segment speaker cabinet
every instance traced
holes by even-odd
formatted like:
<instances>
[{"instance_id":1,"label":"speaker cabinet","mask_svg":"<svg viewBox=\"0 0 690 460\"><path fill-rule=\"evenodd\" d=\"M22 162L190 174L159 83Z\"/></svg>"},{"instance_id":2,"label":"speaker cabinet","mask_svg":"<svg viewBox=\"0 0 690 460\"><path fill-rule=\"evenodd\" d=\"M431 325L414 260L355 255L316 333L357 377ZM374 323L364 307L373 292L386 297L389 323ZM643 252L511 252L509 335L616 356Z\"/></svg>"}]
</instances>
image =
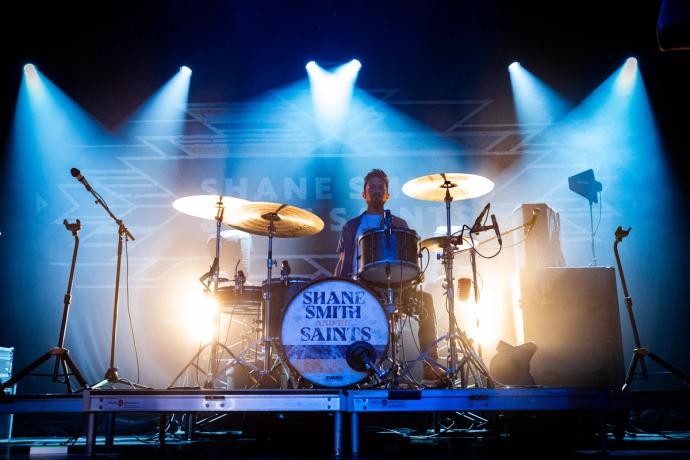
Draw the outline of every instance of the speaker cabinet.
<instances>
[{"instance_id":1,"label":"speaker cabinet","mask_svg":"<svg viewBox=\"0 0 690 460\"><path fill-rule=\"evenodd\" d=\"M521 269L520 274L520 305L522 309L525 341L534 341L538 348L531 362L531 372L537 384L547 386L599 387L620 388L624 379L624 361L622 350L620 319L617 298L615 272L612 267L588 267L582 268L560 267L548 267L540 269Z\"/></svg>"},{"instance_id":2,"label":"speaker cabinet","mask_svg":"<svg viewBox=\"0 0 690 460\"><path fill-rule=\"evenodd\" d=\"M558 267L566 265L562 252L560 241L560 220L559 215L555 210L545 203L538 203L534 204L522 204L513 211L513 223L517 226L526 224L535 218L532 228L526 227L515 233L515 250L517 266L521 268L528 268L535 269L547 267Z\"/></svg>"}]
</instances>

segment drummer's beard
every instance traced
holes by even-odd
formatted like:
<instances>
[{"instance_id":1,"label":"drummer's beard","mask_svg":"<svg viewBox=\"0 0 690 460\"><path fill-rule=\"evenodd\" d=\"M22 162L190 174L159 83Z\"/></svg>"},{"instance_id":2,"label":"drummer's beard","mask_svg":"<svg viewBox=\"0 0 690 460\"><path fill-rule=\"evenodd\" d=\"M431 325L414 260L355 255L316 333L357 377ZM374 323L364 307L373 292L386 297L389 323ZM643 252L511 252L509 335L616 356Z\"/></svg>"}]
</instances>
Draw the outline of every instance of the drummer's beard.
<instances>
[{"instance_id":1,"label":"drummer's beard","mask_svg":"<svg viewBox=\"0 0 690 460\"><path fill-rule=\"evenodd\" d=\"M383 194L376 193L372 195L371 194L368 204L370 208L379 209L383 209L385 202L384 197L383 199Z\"/></svg>"}]
</instances>

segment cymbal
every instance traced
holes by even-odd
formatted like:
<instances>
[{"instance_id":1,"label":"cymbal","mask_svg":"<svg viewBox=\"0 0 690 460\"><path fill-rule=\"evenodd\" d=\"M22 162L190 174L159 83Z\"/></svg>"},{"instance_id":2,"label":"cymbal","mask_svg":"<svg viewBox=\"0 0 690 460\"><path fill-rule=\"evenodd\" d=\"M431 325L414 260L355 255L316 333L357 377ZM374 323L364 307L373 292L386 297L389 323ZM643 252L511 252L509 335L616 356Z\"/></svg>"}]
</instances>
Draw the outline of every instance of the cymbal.
<instances>
[{"instance_id":1,"label":"cymbal","mask_svg":"<svg viewBox=\"0 0 690 460\"><path fill-rule=\"evenodd\" d=\"M470 174L458 173L441 173L415 178L405 183L402 188L403 193L413 198L427 201L444 202L446 197L446 190L454 200L461 200L479 197L490 192L494 187L494 183L490 180L482 176Z\"/></svg>"},{"instance_id":2,"label":"cymbal","mask_svg":"<svg viewBox=\"0 0 690 460\"><path fill-rule=\"evenodd\" d=\"M220 207L224 207L224 215L223 221L225 222L229 215L231 209L233 213L235 209L250 202L247 200L226 196L218 195L193 195L177 199L173 203L173 207L177 210L185 214L205 219L215 220Z\"/></svg>"},{"instance_id":3,"label":"cymbal","mask_svg":"<svg viewBox=\"0 0 690 460\"><path fill-rule=\"evenodd\" d=\"M435 237L431 237L423 240L419 243L421 248L427 248L431 252L443 252L444 248L449 245L448 238L447 236L439 236ZM455 236L451 237L450 244L456 246L454 250L463 251L472 248L472 242L469 237L464 237L462 242L459 241L459 237Z\"/></svg>"},{"instance_id":4,"label":"cymbal","mask_svg":"<svg viewBox=\"0 0 690 460\"><path fill-rule=\"evenodd\" d=\"M239 230L258 235L269 236L269 223L273 222L274 229L273 236L280 237L297 237L314 235L320 232L324 227L323 220L311 212L291 205L267 202L250 202L233 211L232 215L227 216L226 223Z\"/></svg>"}]
</instances>

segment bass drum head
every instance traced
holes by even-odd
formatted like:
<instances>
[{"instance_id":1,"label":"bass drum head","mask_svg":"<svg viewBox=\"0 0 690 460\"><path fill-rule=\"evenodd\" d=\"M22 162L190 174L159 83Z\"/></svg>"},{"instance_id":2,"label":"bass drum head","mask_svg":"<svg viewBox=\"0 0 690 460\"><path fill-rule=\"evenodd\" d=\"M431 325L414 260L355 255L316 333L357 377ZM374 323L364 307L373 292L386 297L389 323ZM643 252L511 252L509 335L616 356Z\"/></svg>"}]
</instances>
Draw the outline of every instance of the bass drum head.
<instances>
[{"instance_id":1,"label":"bass drum head","mask_svg":"<svg viewBox=\"0 0 690 460\"><path fill-rule=\"evenodd\" d=\"M354 342L366 342L373 347L376 362L383 356L388 346L389 332L386 314L374 294L368 289L355 281L338 278L327 278L310 283L292 299L284 313L281 331L281 342L288 360L292 367L308 380L314 384L326 387L345 387L359 382L367 378L368 372L354 370L347 362L348 349Z\"/></svg>"}]
</instances>

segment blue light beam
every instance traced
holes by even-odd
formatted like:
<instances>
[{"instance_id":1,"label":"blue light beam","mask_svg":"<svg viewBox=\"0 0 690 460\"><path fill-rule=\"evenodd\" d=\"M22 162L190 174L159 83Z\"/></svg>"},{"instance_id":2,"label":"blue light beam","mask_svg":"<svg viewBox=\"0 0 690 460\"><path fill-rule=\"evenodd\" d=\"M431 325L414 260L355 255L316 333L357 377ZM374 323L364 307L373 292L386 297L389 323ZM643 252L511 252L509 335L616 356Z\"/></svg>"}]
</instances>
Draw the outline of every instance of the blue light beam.
<instances>
[{"instance_id":1,"label":"blue light beam","mask_svg":"<svg viewBox=\"0 0 690 460\"><path fill-rule=\"evenodd\" d=\"M530 125L548 125L559 119L568 111L570 103L516 61L508 66L517 119L520 126L526 128Z\"/></svg>"},{"instance_id":2,"label":"blue light beam","mask_svg":"<svg viewBox=\"0 0 690 460\"><path fill-rule=\"evenodd\" d=\"M318 120L322 123L325 130L336 136L342 131L349 109L355 84L361 65L356 58L338 67L331 71L327 71L313 61L309 62L306 67L308 73L314 109Z\"/></svg>"}]
</instances>

